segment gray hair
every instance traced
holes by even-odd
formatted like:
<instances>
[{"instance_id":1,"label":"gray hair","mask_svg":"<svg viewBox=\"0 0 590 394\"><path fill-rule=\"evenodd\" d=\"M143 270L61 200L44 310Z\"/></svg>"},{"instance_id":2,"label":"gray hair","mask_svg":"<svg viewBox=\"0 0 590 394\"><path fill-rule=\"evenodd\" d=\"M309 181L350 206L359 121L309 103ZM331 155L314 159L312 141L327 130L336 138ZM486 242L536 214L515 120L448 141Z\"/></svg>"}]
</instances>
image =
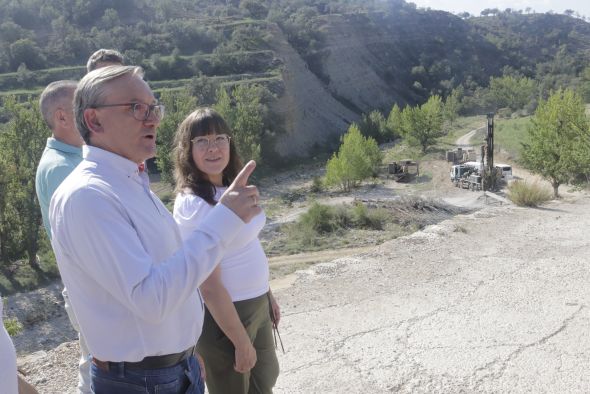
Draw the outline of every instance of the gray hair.
<instances>
[{"instance_id":1,"label":"gray hair","mask_svg":"<svg viewBox=\"0 0 590 394\"><path fill-rule=\"evenodd\" d=\"M90 130L85 122L84 115L85 110L101 104L108 86L109 82L113 81L126 75L136 75L143 79L143 68L136 66L109 66L94 70L86 75L78 84L74 97L74 112L77 128L87 145L90 145Z\"/></svg>"},{"instance_id":2,"label":"gray hair","mask_svg":"<svg viewBox=\"0 0 590 394\"><path fill-rule=\"evenodd\" d=\"M77 86L77 82L72 80L63 80L59 81L56 81L49 84L40 95L39 104L40 110L45 121L51 130L54 127L53 118L55 111L62 102L67 99L71 100L73 93Z\"/></svg>"},{"instance_id":3,"label":"gray hair","mask_svg":"<svg viewBox=\"0 0 590 394\"><path fill-rule=\"evenodd\" d=\"M124 59L123 55L119 52L113 49L99 49L92 54L88 59L86 67L88 73L98 68L98 64L102 62L107 63L117 63L124 66Z\"/></svg>"}]
</instances>

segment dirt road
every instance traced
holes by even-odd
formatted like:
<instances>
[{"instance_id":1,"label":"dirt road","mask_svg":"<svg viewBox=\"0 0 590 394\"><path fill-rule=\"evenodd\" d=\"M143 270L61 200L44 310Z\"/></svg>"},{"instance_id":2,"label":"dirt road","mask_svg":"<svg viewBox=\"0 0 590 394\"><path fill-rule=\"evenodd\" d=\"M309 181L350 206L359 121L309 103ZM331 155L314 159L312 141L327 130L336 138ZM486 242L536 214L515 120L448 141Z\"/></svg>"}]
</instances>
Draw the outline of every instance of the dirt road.
<instances>
[{"instance_id":1,"label":"dirt road","mask_svg":"<svg viewBox=\"0 0 590 394\"><path fill-rule=\"evenodd\" d=\"M462 148L466 149L468 148L472 148L471 141L471 140L476 133L480 130L485 129L486 126L483 126L476 129L474 129L460 137L456 140L455 145Z\"/></svg>"},{"instance_id":2,"label":"dirt road","mask_svg":"<svg viewBox=\"0 0 590 394\"><path fill-rule=\"evenodd\" d=\"M284 315L280 328L287 352L279 356L282 370L276 393L421 393L496 392L575 393L590 392L590 334L590 261L588 257L590 242L586 229L590 227L590 197L578 195L540 209L526 209L507 206L487 208L470 215L459 216L411 236L387 242L370 252L325 263L299 273L292 286L277 291Z\"/></svg>"}]
</instances>

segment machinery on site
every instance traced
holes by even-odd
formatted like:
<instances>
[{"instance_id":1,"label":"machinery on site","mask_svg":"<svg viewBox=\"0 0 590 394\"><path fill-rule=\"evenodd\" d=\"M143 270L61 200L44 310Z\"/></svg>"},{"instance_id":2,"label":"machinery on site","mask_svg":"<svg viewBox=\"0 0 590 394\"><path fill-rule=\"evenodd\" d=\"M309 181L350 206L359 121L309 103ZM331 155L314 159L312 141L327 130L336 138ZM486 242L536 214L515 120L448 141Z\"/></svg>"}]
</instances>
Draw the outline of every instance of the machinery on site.
<instances>
[{"instance_id":1,"label":"machinery on site","mask_svg":"<svg viewBox=\"0 0 590 394\"><path fill-rule=\"evenodd\" d=\"M494 113L488 113L487 118L487 132L485 140L485 145L481 146L480 161L473 161L475 151L461 148L447 152L447 160L453 162L450 173L450 179L457 187L466 188L472 190L495 190L501 177L507 179L512 178L512 170L511 166L503 164L494 165L493 157L494 143Z\"/></svg>"},{"instance_id":2,"label":"machinery on site","mask_svg":"<svg viewBox=\"0 0 590 394\"><path fill-rule=\"evenodd\" d=\"M407 182L419 176L419 162L407 159L394 162L388 164L388 173L395 181L400 182Z\"/></svg>"},{"instance_id":3,"label":"machinery on site","mask_svg":"<svg viewBox=\"0 0 590 394\"><path fill-rule=\"evenodd\" d=\"M456 187L477 191L482 189L482 177L480 174L482 173L483 167L480 162L465 162L465 163L452 166L450 176L452 181Z\"/></svg>"},{"instance_id":4,"label":"machinery on site","mask_svg":"<svg viewBox=\"0 0 590 394\"><path fill-rule=\"evenodd\" d=\"M474 149L467 149L460 147L457 148L446 152L447 161L451 162L454 164L460 164L469 161L476 161L476 153Z\"/></svg>"}]
</instances>

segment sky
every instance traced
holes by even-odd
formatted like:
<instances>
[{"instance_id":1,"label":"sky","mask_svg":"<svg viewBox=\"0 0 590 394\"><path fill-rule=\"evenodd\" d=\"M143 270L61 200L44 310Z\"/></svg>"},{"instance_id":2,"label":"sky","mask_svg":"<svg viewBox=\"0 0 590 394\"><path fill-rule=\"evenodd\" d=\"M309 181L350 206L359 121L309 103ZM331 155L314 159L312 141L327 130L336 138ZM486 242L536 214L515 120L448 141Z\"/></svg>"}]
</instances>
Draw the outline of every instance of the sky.
<instances>
[{"instance_id":1,"label":"sky","mask_svg":"<svg viewBox=\"0 0 590 394\"><path fill-rule=\"evenodd\" d=\"M413 2L419 7L429 7L433 9L448 11L454 13L466 11L473 15L479 16L480 12L484 9L489 8L497 8L501 10L508 8L524 11L528 7L537 12L546 12L552 10L553 12L561 14L564 10L569 9L573 10L584 16L590 17L590 0L405 0L408 2Z\"/></svg>"}]
</instances>

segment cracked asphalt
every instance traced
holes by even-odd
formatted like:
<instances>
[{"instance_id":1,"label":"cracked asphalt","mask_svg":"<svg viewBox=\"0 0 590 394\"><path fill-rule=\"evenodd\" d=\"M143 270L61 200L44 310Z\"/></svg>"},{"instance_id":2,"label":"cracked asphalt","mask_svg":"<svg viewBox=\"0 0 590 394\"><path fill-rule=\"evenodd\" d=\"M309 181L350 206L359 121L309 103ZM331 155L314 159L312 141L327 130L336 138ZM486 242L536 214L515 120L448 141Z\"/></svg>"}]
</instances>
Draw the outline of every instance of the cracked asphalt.
<instances>
[{"instance_id":1,"label":"cracked asphalt","mask_svg":"<svg viewBox=\"0 0 590 394\"><path fill-rule=\"evenodd\" d=\"M279 329L287 352L279 355L281 371L275 392L280 393L548 393L590 393L590 199L587 194L577 194L539 209L530 209L505 206L487 207L470 215L461 215L409 236L382 244L373 251L321 264L295 274L296 278L290 286L274 290L284 313Z\"/></svg>"}]
</instances>

